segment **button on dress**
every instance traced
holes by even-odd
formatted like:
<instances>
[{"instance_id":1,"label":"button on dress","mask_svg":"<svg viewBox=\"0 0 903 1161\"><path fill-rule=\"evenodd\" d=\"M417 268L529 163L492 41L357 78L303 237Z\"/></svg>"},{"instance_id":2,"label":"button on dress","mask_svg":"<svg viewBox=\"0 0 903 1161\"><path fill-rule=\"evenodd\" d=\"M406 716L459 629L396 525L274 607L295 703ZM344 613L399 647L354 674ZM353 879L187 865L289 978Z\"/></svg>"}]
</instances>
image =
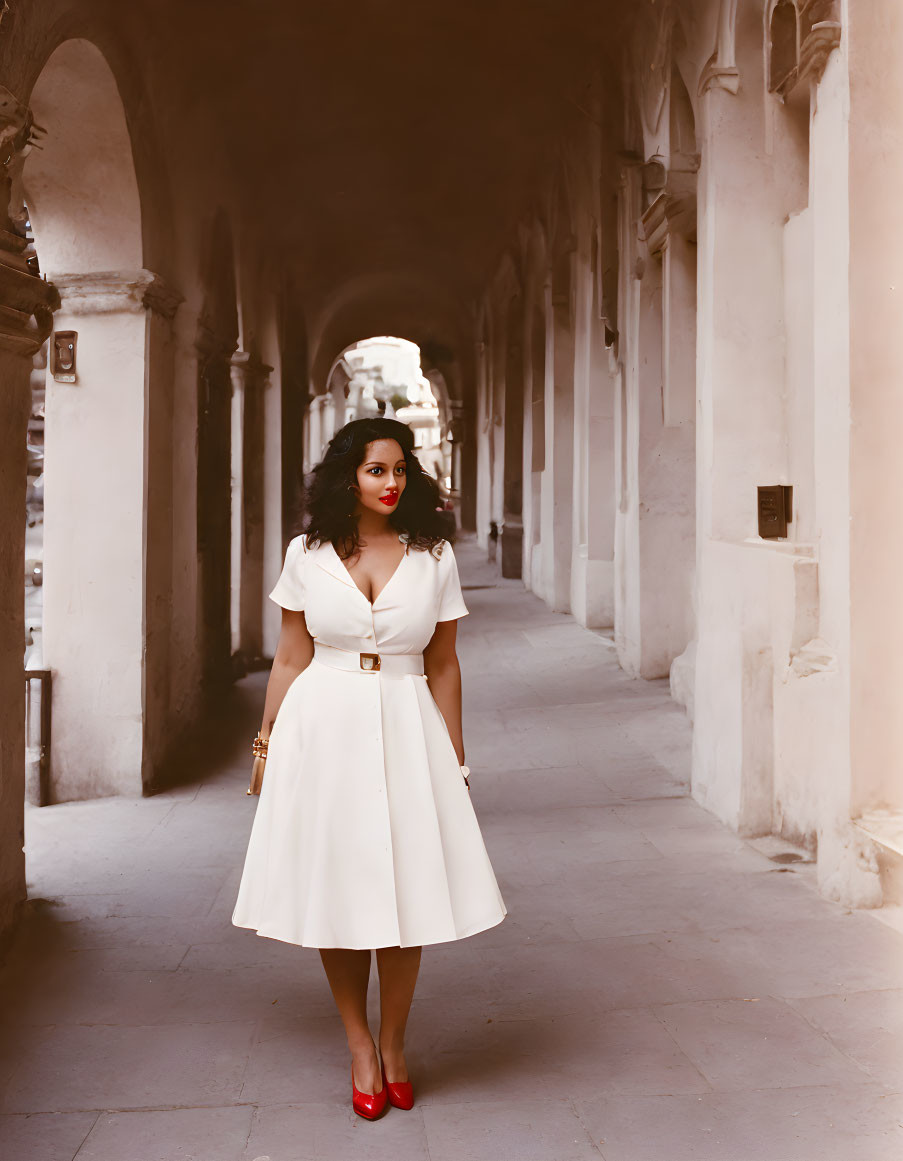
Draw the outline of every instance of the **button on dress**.
<instances>
[{"instance_id":1,"label":"button on dress","mask_svg":"<svg viewBox=\"0 0 903 1161\"><path fill-rule=\"evenodd\" d=\"M232 922L264 936L307 947L363 949L434 944L460 939L499 924L506 911L447 726L423 674L338 669L315 657L289 687L272 728L265 774L251 832ZM314 641L344 650L385 655L421 653L432 637L437 623L467 616L452 545L443 540L430 551L409 547L391 578L371 605L330 542L308 548L304 535L289 542L282 574L269 597L285 609L303 610Z\"/></svg>"}]
</instances>

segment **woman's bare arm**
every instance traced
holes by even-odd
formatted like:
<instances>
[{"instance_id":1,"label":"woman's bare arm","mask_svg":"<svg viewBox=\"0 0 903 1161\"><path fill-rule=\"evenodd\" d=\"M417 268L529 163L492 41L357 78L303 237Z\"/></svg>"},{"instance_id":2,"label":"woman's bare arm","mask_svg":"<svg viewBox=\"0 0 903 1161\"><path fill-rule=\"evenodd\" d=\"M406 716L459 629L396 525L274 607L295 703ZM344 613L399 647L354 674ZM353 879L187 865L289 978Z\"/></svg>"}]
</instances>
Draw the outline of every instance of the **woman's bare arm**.
<instances>
[{"instance_id":1,"label":"woman's bare arm","mask_svg":"<svg viewBox=\"0 0 903 1161\"><path fill-rule=\"evenodd\" d=\"M462 691L460 667L456 652L457 621L438 622L431 640L424 651L424 667L431 693L439 708L447 725L460 764L464 765L464 751L462 721Z\"/></svg>"},{"instance_id":2,"label":"woman's bare arm","mask_svg":"<svg viewBox=\"0 0 903 1161\"><path fill-rule=\"evenodd\" d=\"M267 686L263 719L260 732L263 738L268 738L279 709L289 687L297 676L310 664L314 653L314 642L307 628L304 612L283 609L281 632Z\"/></svg>"}]
</instances>

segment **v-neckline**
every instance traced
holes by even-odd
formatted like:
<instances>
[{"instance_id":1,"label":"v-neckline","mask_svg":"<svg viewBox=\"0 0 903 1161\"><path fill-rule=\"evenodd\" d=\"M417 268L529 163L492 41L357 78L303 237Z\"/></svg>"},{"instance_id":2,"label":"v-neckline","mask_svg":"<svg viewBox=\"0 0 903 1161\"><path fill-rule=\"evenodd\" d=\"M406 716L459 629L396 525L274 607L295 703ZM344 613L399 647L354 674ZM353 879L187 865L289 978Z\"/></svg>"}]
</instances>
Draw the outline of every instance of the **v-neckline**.
<instances>
[{"instance_id":1,"label":"v-neckline","mask_svg":"<svg viewBox=\"0 0 903 1161\"><path fill-rule=\"evenodd\" d=\"M378 594L371 601L357 583L339 554L333 543L328 541L336 558L352 585L372 609L395 578L408 555L407 544L401 559L391 575ZM404 543L403 538L399 536L399 541Z\"/></svg>"}]
</instances>

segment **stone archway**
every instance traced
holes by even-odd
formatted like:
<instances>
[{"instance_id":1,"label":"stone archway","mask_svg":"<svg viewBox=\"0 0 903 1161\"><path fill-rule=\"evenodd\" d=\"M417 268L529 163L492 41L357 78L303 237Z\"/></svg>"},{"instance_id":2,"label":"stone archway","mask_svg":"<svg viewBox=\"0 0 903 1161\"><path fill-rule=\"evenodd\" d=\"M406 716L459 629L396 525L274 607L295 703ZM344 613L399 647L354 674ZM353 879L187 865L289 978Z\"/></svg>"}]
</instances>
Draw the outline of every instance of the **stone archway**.
<instances>
[{"instance_id":1,"label":"stone archway","mask_svg":"<svg viewBox=\"0 0 903 1161\"><path fill-rule=\"evenodd\" d=\"M171 322L180 298L143 265L142 207L126 116L115 77L102 52L88 40L64 41L48 58L30 96L35 119L47 133L24 167L24 188L42 269L60 289L61 303L55 330L76 335L76 364L67 375L50 360L47 382L45 447L44 664L54 672L53 743L50 766L49 802L143 791L166 747L172 568L172 455L169 434L173 356Z\"/></svg>"},{"instance_id":2,"label":"stone archway","mask_svg":"<svg viewBox=\"0 0 903 1161\"><path fill-rule=\"evenodd\" d=\"M324 394L336 357L365 336L401 335L420 347L423 373L433 382L432 372L440 374L445 393L439 405L444 439L451 432L451 492L459 512L461 527L474 528L476 512L476 445L474 426L476 367L472 349L472 318L462 298L436 282L387 270L361 276L346 283L323 303L310 325L310 381L312 394L306 448L322 445L322 432L339 421L335 401L328 403Z\"/></svg>"},{"instance_id":3,"label":"stone archway","mask_svg":"<svg viewBox=\"0 0 903 1161\"><path fill-rule=\"evenodd\" d=\"M449 439L458 418L443 371L434 365L431 352L421 350L412 340L389 336L375 336L350 343L334 359L325 381L325 390L313 397L310 406L305 464L308 471L320 458L327 442L344 423L369 416L388 415L408 424L414 432L417 454L424 469L441 481L441 487L457 500L460 494L461 467L455 439Z\"/></svg>"}]
</instances>

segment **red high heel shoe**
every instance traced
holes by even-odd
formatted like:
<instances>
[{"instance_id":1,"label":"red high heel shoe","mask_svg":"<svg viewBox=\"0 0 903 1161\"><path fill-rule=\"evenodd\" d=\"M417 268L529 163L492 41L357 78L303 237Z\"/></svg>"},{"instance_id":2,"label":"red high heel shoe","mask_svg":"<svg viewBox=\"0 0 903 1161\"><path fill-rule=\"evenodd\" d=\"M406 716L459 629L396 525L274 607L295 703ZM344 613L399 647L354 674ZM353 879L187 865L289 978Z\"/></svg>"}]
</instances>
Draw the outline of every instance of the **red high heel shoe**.
<instances>
[{"instance_id":1,"label":"red high heel shoe","mask_svg":"<svg viewBox=\"0 0 903 1161\"><path fill-rule=\"evenodd\" d=\"M380 1092L376 1094L368 1094L360 1092L355 1085L352 1065L352 1087L353 1091L352 1106L355 1113L366 1119L374 1120L383 1114L388 1106L388 1095L385 1081Z\"/></svg>"},{"instance_id":2,"label":"red high heel shoe","mask_svg":"<svg viewBox=\"0 0 903 1161\"><path fill-rule=\"evenodd\" d=\"M410 1110L414 1105L413 1088L411 1081L401 1082L387 1082L384 1063L382 1069L383 1085L388 1094L388 1101L394 1107L405 1110Z\"/></svg>"}]
</instances>

